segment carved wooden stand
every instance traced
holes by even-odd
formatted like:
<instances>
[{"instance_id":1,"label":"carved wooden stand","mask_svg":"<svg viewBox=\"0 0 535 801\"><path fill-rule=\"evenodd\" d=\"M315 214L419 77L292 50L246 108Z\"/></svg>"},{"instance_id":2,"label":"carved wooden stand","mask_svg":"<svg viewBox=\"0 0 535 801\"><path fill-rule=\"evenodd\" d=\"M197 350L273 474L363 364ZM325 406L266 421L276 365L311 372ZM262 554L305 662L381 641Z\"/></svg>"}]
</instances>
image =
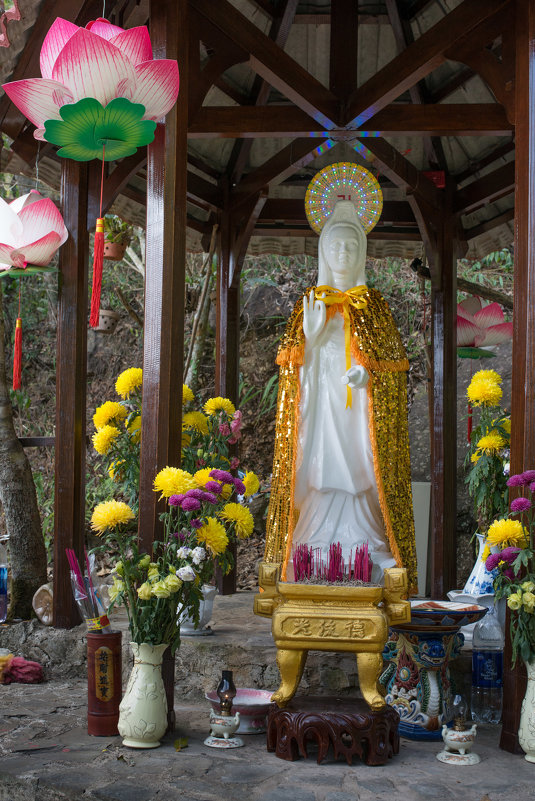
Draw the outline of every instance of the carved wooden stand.
<instances>
[{"instance_id":1,"label":"carved wooden stand","mask_svg":"<svg viewBox=\"0 0 535 801\"><path fill-rule=\"evenodd\" d=\"M329 747L333 746L335 760L342 755L351 766L353 756L357 756L369 765L384 765L388 759L399 752L398 713L388 705L377 711L372 711L364 700L356 699L341 699L325 697L295 697L286 708L280 709L275 703L269 707L267 734L267 750L276 754L279 758L294 761L300 756L307 758L307 743L314 740L318 746L317 760L318 764L326 757Z\"/></svg>"}]
</instances>

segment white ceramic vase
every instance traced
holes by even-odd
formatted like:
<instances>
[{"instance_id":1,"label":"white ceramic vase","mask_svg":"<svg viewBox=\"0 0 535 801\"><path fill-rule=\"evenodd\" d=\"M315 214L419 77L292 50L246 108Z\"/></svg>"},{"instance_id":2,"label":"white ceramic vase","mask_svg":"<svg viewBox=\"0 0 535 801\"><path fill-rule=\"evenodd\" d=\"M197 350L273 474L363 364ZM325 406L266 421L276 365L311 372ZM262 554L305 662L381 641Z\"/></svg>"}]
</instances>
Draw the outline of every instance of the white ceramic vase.
<instances>
[{"instance_id":1,"label":"white ceramic vase","mask_svg":"<svg viewBox=\"0 0 535 801\"><path fill-rule=\"evenodd\" d=\"M204 584L202 587L202 593L203 597L199 606L199 622L196 628L193 619L193 618L183 612L180 615L180 625L181 635L188 636L200 636L213 635L213 630L207 627L212 617L214 600L218 591L215 586Z\"/></svg>"},{"instance_id":2,"label":"white ceramic vase","mask_svg":"<svg viewBox=\"0 0 535 801\"><path fill-rule=\"evenodd\" d=\"M134 656L134 663L127 687L119 708L118 730L123 739L123 745L134 748L154 748L160 745L160 739L167 729L167 703L161 670L163 654L168 644L151 645L146 643L140 644L130 643Z\"/></svg>"},{"instance_id":3,"label":"white ceramic vase","mask_svg":"<svg viewBox=\"0 0 535 801\"><path fill-rule=\"evenodd\" d=\"M476 534L479 544L479 551L472 571L463 589L463 593L477 597L487 595L494 595L494 577L493 573L487 570L485 563L481 558L483 552L485 547L485 536L480 533Z\"/></svg>"},{"instance_id":4,"label":"white ceramic vase","mask_svg":"<svg viewBox=\"0 0 535 801\"><path fill-rule=\"evenodd\" d=\"M528 680L526 692L522 703L519 730L518 729L519 744L524 751L526 760L535 763L535 658L529 662L525 662Z\"/></svg>"}]
</instances>

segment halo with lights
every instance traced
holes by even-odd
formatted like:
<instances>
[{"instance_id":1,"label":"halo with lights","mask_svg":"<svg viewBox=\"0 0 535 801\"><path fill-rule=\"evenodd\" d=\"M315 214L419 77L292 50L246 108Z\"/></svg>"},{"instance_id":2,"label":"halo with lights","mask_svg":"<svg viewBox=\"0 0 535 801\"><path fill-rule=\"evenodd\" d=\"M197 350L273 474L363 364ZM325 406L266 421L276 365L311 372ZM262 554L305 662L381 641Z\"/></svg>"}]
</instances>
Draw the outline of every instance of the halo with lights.
<instances>
[{"instance_id":1,"label":"halo with lights","mask_svg":"<svg viewBox=\"0 0 535 801\"><path fill-rule=\"evenodd\" d=\"M366 234L374 227L380 216L383 205L382 191L376 178L370 171L363 167L351 162L337 162L324 168L317 173L308 186L305 198L305 208L308 221L313 230L319 234L332 212L337 201L342 200L348 200L352 201Z\"/></svg>"}]
</instances>

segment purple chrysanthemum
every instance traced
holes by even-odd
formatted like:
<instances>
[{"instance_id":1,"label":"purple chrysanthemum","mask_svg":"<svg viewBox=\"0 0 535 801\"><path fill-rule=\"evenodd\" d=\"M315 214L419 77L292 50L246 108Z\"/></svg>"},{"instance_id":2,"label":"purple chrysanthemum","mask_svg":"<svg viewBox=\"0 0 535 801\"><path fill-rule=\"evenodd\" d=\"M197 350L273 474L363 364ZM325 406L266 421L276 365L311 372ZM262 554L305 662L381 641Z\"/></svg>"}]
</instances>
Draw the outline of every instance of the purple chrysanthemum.
<instances>
[{"instance_id":1,"label":"purple chrysanthemum","mask_svg":"<svg viewBox=\"0 0 535 801\"><path fill-rule=\"evenodd\" d=\"M203 496L202 500L213 505L217 504L218 500L217 496L212 493L208 492L203 492Z\"/></svg>"},{"instance_id":2,"label":"purple chrysanthemum","mask_svg":"<svg viewBox=\"0 0 535 801\"><path fill-rule=\"evenodd\" d=\"M511 564L515 561L521 549L515 546L508 546L501 551L499 555L503 561L505 561Z\"/></svg>"},{"instance_id":3,"label":"purple chrysanthemum","mask_svg":"<svg viewBox=\"0 0 535 801\"><path fill-rule=\"evenodd\" d=\"M530 500L524 497L518 497L513 500L510 505L511 512L524 512L531 508L532 504L531 504Z\"/></svg>"},{"instance_id":4,"label":"purple chrysanthemum","mask_svg":"<svg viewBox=\"0 0 535 801\"><path fill-rule=\"evenodd\" d=\"M205 489L209 492L218 495L222 492L222 486L216 481L208 481L205 485Z\"/></svg>"},{"instance_id":5,"label":"purple chrysanthemum","mask_svg":"<svg viewBox=\"0 0 535 801\"><path fill-rule=\"evenodd\" d=\"M193 511L197 511L202 506L199 500L193 497L186 496L182 501L181 506L184 511L188 512Z\"/></svg>"},{"instance_id":6,"label":"purple chrysanthemum","mask_svg":"<svg viewBox=\"0 0 535 801\"><path fill-rule=\"evenodd\" d=\"M535 481L529 485L529 488L530 492L535 493Z\"/></svg>"},{"instance_id":7,"label":"purple chrysanthemum","mask_svg":"<svg viewBox=\"0 0 535 801\"><path fill-rule=\"evenodd\" d=\"M219 469L215 469L210 472L210 477L222 482L227 483L234 483L234 477L227 471Z\"/></svg>"},{"instance_id":8,"label":"purple chrysanthemum","mask_svg":"<svg viewBox=\"0 0 535 801\"><path fill-rule=\"evenodd\" d=\"M189 497L194 498L200 501L204 500L204 494L205 494L203 490L196 488L187 491L186 496Z\"/></svg>"},{"instance_id":9,"label":"purple chrysanthemum","mask_svg":"<svg viewBox=\"0 0 535 801\"><path fill-rule=\"evenodd\" d=\"M531 482L535 482L535 470L526 470L528 471L524 471L521 475L522 476L524 485L527 485L531 483Z\"/></svg>"},{"instance_id":10,"label":"purple chrysanthemum","mask_svg":"<svg viewBox=\"0 0 535 801\"><path fill-rule=\"evenodd\" d=\"M246 487L240 479L234 479L234 485L238 494L240 495L244 495L246 491Z\"/></svg>"},{"instance_id":11,"label":"purple chrysanthemum","mask_svg":"<svg viewBox=\"0 0 535 801\"><path fill-rule=\"evenodd\" d=\"M190 521L190 524L193 529L197 529L201 528L203 524L201 520L196 518Z\"/></svg>"},{"instance_id":12,"label":"purple chrysanthemum","mask_svg":"<svg viewBox=\"0 0 535 801\"><path fill-rule=\"evenodd\" d=\"M169 505L172 506L179 506L184 498L185 496L182 494L174 494L176 495L171 495L168 500Z\"/></svg>"},{"instance_id":13,"label":"purple chrysanthemum","mask_svg":"<svg viewBox=\"0 0 535 801\"><path fill-rule=\"evenodd\" d=\"M512 487L516 487L525 485L524 484L522 474L517 474L509 477L507 481L507 486Z\"/></svg>"},{"instance_id":14,"label":"purple chrysanthemum","mask_svg":"<svg viewBox=\"0 0 535 801\"><path fill-rule=\"evenodd\" d=\"M502 557L501 553L496 553L488 556L486 560L485 565L486 569L491 572L496 569L500 561L502 561Z\"/></svg>"}]
</instances>

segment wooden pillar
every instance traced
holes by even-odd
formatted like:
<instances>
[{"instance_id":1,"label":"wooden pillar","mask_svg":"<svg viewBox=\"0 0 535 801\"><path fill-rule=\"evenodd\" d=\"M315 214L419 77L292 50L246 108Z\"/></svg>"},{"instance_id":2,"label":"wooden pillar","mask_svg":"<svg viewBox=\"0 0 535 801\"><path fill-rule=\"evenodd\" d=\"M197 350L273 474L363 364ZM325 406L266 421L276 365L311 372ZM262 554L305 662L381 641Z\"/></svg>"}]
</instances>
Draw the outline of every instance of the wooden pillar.
<instances>
[{"instance_id":1,"label":"wooden pillar","mask_svg":"<svg viewBox=\"0 0 535 801\"><path fill-rule=\"evenodd\" d=\"M535 8L531 0L517 0L516 7L515 147L515 286L513 323L511 431L511 473L518 473L535 466L535 204ZM525 670L519 659L515 670L511 670L511 646L507 624L504 670L503 724L500 742L501 749L521 754L517 736L521 705L526 686Z\"/></svg>"},{"instance_id":2,"label":"wooden pillar","mask_svg":"<svg viewBox=\"0 0 535 801\"><path fill-rule=\"evenodd\" d=\"M432 418L430 422L431 468L431 590L433 598L444 598L448 590L456 587L456 547L457 425L456 304L456 252L454 219L449 209L449 203L445 202L430 258L432 278L431 300L432 312L432 348L433 370L432 397Z\"/></svg>"},{"instance_id":3,"label":"wooden pillar","mask_svg":"<svg viewBox=\"0 0 535 801\"><path fill-rule=\"evenodd\" d=\"M166 465L176 466L180 465L184 318L184 303L186 239L187 126L188 0L154 0L151 4L150 16L151 36L155 58L178 58L180 73L180 91L177 103L167 116L165 124L158 123L154 141L148 148L147 175L147 211L142 415L139 532L140 548L149 551L160 527L159 515L162 508L152 487L155 474Z\"/></svg>"},{"instance_id":4,"label":"wooden pillar","mask_svg":"<svg viewBox=\"0 0 535 801\"><path fill-rule=\"evenodd\" d=\"M81 618L73 598L65 549L73 547L79 557L83 555L85 514L86 400L88 249L89 245L87 225L88 185L88 165L66 159L61 162L61 208L69 236L59 252L60 266L58 304L56 383L54 562L54 626L58 628L70 628L81 623Z\"/></svg>"},{"instance_id":5,"label":"wooden pillar","mask_svg":"<svg viewBox=\"0 0 535 801\"><path fill-rule=\"evenodd\" d=\"M152 487L155 474L166 465L180 466L181 438L185 288L188 89L188 0L150 0L150 34L155 58L177 58L180 71L180 90L177 104L167 115L165 123L158 123L154 141L148 148L147 173L147 205L142 412L140 469L140 496L138 540L141 549L150 553L153 541L157 539L161 526L159 515L163 507ZM168 705L168 727L174 729L174 658L168 648L164 655L162 670Z\"/></svg>"}]
</instances>

